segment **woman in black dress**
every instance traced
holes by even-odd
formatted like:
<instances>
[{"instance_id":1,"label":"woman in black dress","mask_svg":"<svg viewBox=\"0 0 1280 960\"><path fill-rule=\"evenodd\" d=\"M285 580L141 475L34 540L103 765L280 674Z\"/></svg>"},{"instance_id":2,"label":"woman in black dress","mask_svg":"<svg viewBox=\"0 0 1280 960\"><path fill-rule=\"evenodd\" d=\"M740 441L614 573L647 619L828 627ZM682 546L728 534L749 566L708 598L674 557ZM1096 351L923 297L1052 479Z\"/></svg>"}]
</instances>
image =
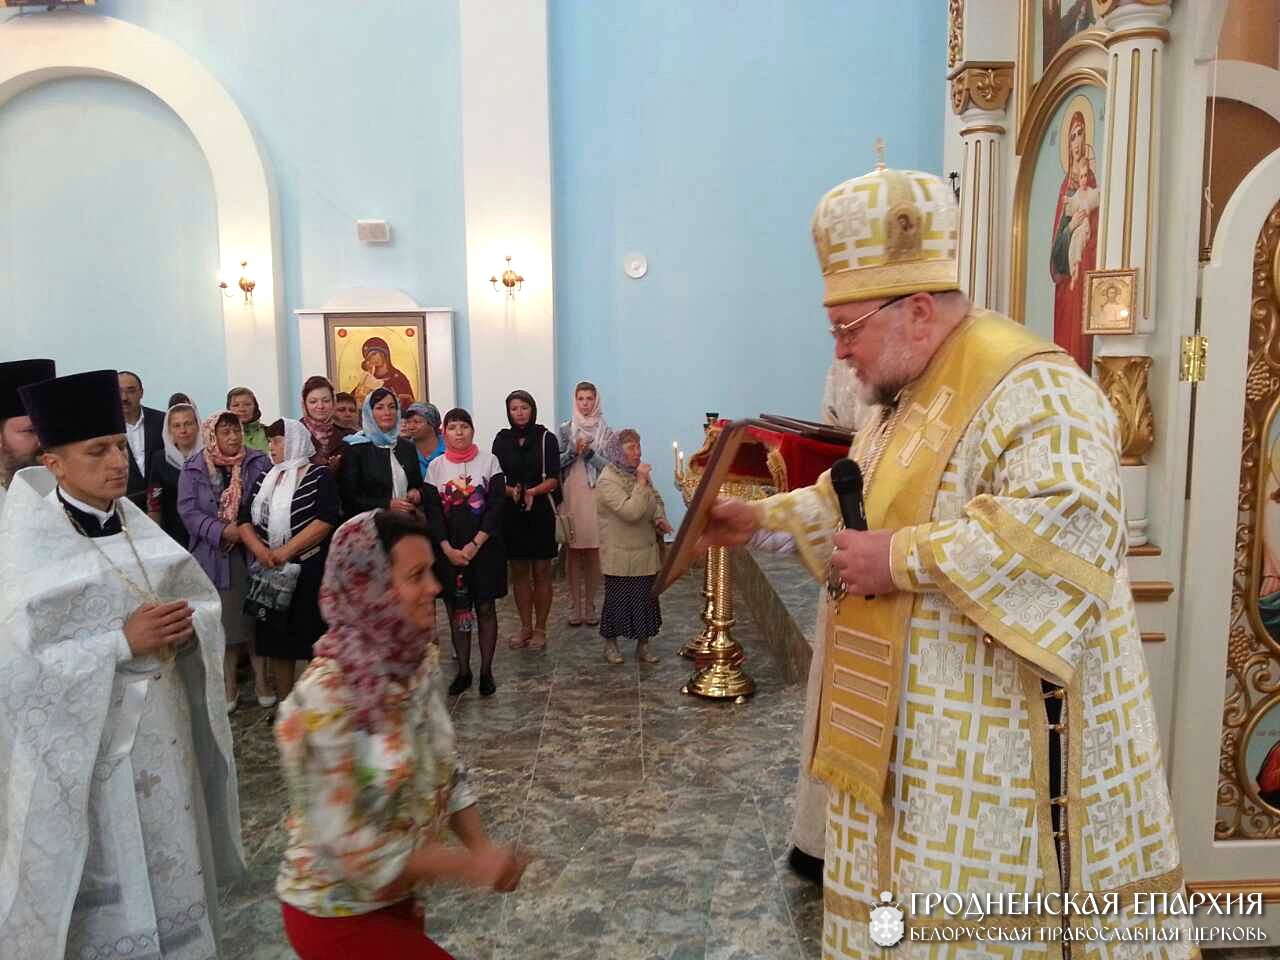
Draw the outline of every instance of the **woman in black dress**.
<instances>
[{"instance_id":1,"label":"woman in black dress","mask_svg":"<svg viewBox=\"0 0 1280 960\"><path fill-rule=\"evenodd\" d=\"M454 408L444 418L445 455L435 458L428 467L425 499L427 518L436 552L436 572L450 617L452 638L458 661L458 673L448 690L451 695L459 695L471 685L469 615L474 611L481 652L480 695L489 696L497 689L491 672L497 637L496 600L507 594L506 564L500 528L506 485L497 458L474 445L474 427L468 411Z\"/></svg>"},{"instance_id":2,"label":"woman in black dress","mask_svg":"<svg viewBox=\"0 0 1280 960\"><path fill-rule=\"evenodd\" d=\"M362 430L343 438L344 450L339 478L342 506L346 518L372 509L388 509L412 513L422 504L422 478L416 448L411 440L399 438L401 414L396 396L389 390L380 387L366 397L362 414Z\"/></svg>"},{"instance_id":3,"label":"woman in black dress","mask_svg":"<svg viewBox=\"0 0 1280 960\"><path fill-rule=\"evenodd\" d=\"M547 623L552 601L551 563L558 553L554 497L558 496L561 451L555 434L536 422L537 411L535 399L526 391L516 390L507 396L506 405L510 427L499 431L491 449L502 467L506 484L503 521L503 539L511 569L512 588L521 622L521 632L509 641L512 648L544 649L547 641Z\"/></svg>"},{"instance_id":4,"label":"woman in black dress","mask_svg":"<svg viewBox=\"0 0 1280 960\"><path fill-rule=\"evenodd\" d=\"M179 478L186 460L203 449L199 417L195 408L187 399L170 405L166 414L162 433L163 447L151 454L148 469L148 515L157 523L177 542L185 549L189 543L189 535L177 508Z\"/></svg>"},{"instance_id":5,"label":"woman in black dress","mask_svg":"<svg viewBox=\"0 0 1280 960\"><path fill-rule=\"evenodd\" d=\"M309 431L300 421L283 419L265 428L273 468L257 480L239 515L241 538L259 568L273 569L292 562L302 566L287 617L282 625L260 620L254 625L257 654L269 658L278 699L283 700L292 690L296 660L311 660L313 645L327 628L319 613L319 593L330 539L341 519L337 487L327 467L310 463L315 451Z\"/></svg>"}]
</instances>

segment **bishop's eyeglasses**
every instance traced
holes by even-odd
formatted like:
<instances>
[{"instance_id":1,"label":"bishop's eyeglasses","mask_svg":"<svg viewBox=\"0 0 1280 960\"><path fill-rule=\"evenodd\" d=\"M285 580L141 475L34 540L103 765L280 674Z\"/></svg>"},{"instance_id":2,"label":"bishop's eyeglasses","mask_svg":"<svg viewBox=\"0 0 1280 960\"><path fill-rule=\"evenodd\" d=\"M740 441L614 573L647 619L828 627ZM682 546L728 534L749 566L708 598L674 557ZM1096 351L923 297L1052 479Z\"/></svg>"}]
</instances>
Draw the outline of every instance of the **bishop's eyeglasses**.
<instances>
[{"instance_id":1,"label":"bishop's eyeglasses","mask_svg":"<svg viewBox=\"0 0 1280 960\"><path fill-rule=\"evenodd\" d=\"M914 293L908 293L891 298L883 304L866 312L851 320L841 324L832 324L830 330L832 337L838 341L850 343L858 330L872 317L878 313L914 295Z\"/></svg>"}]
</instances>

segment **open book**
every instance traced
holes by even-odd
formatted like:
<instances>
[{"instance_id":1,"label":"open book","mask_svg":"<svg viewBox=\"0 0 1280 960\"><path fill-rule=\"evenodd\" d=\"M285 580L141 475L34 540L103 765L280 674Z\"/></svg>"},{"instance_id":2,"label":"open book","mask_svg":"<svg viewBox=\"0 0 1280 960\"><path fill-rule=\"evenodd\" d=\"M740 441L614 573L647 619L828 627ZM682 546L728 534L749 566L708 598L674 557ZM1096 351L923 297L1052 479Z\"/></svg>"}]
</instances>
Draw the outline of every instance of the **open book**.
<instances>
[{"instance_id":1,"label":"open book","mask_svg":"<svg viewBox=\"0 0 1280 960\"><path fill-rule=\"evenodd\" d=\"M708 524L710 511L717 499L720 489L729 477L739 449L753 428L773 433L801 437L847 450L852 438L851 433L829 425L774 415L763 415L757 419L746 419L734 421L724 426L709 455L699 483L690 501L683 521L654 584L653 593L656 597L673 585L690 567L698 555L698 543Z\"/></svg>"}]
</instances>

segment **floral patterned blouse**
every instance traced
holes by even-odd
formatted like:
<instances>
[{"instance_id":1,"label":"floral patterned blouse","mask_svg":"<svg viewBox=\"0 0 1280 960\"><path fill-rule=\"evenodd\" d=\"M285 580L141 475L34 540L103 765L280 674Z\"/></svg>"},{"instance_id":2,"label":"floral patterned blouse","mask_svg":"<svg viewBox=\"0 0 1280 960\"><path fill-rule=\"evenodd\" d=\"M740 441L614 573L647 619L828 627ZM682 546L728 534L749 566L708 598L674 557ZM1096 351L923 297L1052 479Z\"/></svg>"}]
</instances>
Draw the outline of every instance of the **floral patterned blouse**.
<instances>
[{"instance_id":1,"label":"floral patterned blouse","mask_svg":"<svg viewBox=\"0 0 1280 960\"><path fill-rule=\"evenodd\" d=\"M277 877L276 892L285 903L314 916L335 917L368 913L407 898L412 893L396 882L417 845L442 839L450 816L475 803L455 748L451 720L433 678L438 669L438 653L433 644L407 689L392 685L401 708L391 712L398 720L387 729L368 734L354 723L351 694L337 662L323 657L313 660L278 711L275 733L289 792L290 810L286 823L290 841Z\"/></svg>"}]
</instances>

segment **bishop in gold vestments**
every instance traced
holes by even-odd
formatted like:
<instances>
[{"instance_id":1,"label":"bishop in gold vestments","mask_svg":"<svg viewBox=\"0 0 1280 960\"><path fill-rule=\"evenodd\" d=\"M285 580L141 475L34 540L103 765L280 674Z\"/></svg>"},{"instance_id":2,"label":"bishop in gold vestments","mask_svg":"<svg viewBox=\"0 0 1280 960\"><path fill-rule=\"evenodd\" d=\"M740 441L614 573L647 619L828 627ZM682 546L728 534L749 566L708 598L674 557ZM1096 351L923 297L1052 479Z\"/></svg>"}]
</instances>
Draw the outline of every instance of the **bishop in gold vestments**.
<instances>
[{"instance_id":1,"label":"bishop in gold vestments","mask_svg":"<svg viewBox=\"0 0 1280 960\"><path fill-rule=\"evenodd\" d=\"M868 929L869 912L884 890L915 915L907 915L908 938L887 956L942 958L1177 958L1197 956L1185 917L1143 915L1148 894L1183 890L1168 788L1128 576L1117 423L1105 396L1063 351L1005 318L972 308L956 283L956 207L949 187L933 175L880 168L824 195L813 221L837 356L853 365L866 401L879 404L879 416L861 431L850 454L862 468L869 533L843 531L831 479L753 505L726 500L714 510L710 538L734 544L761 528L790 532L814 577L833 586L813 773L831 786L825 851L823 956L855 960L882 956ZM921 911L929 893L1011 905L982 918ZM1062 915L1061 895L1087 907L1116 893L1116 913ZM1023 941L991 938L993 928L1031 937Z\"/></svg>"}]
</instances>

